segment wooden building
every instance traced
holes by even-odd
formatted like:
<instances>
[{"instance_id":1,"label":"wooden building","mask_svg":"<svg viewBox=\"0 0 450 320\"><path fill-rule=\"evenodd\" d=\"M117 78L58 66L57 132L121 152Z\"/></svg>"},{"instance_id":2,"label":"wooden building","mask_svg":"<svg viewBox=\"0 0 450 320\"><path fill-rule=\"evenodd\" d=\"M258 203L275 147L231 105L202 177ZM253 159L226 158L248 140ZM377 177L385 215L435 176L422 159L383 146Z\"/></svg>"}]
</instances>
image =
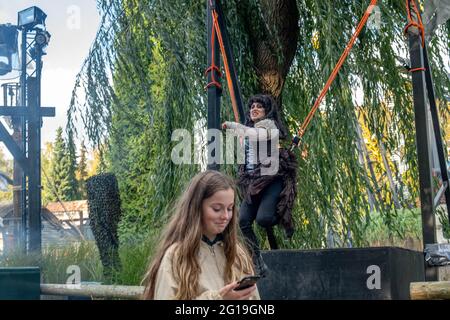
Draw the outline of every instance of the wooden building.
<instances>
[{"instance_id":1,"label":"wooden building","mask_svg":"<svg viewBox=\"0 0 450 320\"><path fill-rule=\"evenodd\" d=\"M42 247L50 245L64 246L70 243L94 239L90 225L88 206L86 200L81 201L59 202L50 203L42 208ZM18 240L17 237L19 236L16 231L17 225L22 222L13 217L13 201L7 202L0 202L0 254L5 253L13 249Z\"/></svg>"}]
</instances>

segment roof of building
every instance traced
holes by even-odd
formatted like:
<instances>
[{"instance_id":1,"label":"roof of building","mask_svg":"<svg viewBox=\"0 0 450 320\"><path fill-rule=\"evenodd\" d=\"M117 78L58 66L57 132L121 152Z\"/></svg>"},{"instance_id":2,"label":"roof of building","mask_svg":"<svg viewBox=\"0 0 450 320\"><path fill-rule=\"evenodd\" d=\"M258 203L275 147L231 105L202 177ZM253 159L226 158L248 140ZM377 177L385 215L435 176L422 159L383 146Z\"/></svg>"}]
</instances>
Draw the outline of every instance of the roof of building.
<instances>
[{"instance_id":1,"label":"roof of building","mask_svg":"<svg viewBox=\"0 0 450 320\"><path fill-rule=\"evenodd\" d=\"M87 211L88 209L88 205L87 200L80 200L78 201L54 202L51 202L46 205L45 208L52 212L62 212Z\"/></svg>"},{"instance_id":2,"label":"roof of building","mask_svg":"<svg viewBox=\"0 0 450 320\"><path fill-rule=\"evenodd\" d=\"M51 225L58 230L65 230L75 235L79 235L79 231L76 226L69 221L62 221L53 213L58 211L49 210L48 206L42 208L41 212L43 221L47 222ZM0 216L5 222L5 218L11 219L13 212L13 201L0 201ZM81 208L83 204L82 203L78 203L78 207L77 207L69 202L68 206L64 205L68 202L63 203L63 205L60 205L65 207L68 212L70 207L73 211L78 211L83 209L74 210L73 208ZM58 209L58 206L52 206L53 209ZM64 224L67 224L68 229L64 228ZM72 201L75 202L82 202L84 201Z\"/></svg>"},{"instance_id":3,"label":"roof of building","mask_svg":"<svg viewBox=\"0 0 450 320\"><path fill-rule=\"evenodd\" d=\"M54 202L48 203L44 208L53 213L62 212L88 211L88 205L87 200L80 200L78 201ZM14 206L12 201L0 201L0 218L4 218L13 212L13 208Z\"/></svg>"},{"instance_id":4,"label":"roof of building","mask_svg":"<svg viewBox=\"0 0 450 320\"><path fill-rule=\"evenodd\" d=\"M11 201L1 201L0 204L0 218L4 218L5 217L10 213L13 211L13 202Z\"/></svg>"}]
</instances>

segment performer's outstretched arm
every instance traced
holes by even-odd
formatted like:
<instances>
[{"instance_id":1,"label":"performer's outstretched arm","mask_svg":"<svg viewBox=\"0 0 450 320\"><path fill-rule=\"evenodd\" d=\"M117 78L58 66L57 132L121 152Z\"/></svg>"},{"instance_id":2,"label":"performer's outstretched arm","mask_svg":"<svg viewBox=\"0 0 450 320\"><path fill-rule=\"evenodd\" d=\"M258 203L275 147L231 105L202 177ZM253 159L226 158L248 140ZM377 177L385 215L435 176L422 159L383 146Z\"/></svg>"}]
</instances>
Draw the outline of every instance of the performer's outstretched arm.
<instances>
[{"instance_id":1,"label":"performer's outstretched arm","mask_svg":"<svg viewBox=\"0 0 450 320\"><path fill-rule=\"evenodd\" d=\"M232 130L236 135L244 137L249 137L250 140L255 141L264 141L271 140L279 135L278 129L273 121L269 119L265 119L260 121L255 124L255 127L249 127L236 122L230 122L228 121L223 124L223 129Z\"/></svg>"}]
</instances>

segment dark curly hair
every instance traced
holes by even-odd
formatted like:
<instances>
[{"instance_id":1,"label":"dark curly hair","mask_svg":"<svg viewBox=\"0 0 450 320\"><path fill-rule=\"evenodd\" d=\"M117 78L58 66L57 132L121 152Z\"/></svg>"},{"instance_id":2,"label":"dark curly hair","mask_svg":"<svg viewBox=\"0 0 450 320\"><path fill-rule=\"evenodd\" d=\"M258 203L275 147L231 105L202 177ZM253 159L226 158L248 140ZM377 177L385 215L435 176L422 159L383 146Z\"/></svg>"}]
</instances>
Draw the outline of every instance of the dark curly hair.
<instances>
[{"instance_id":1,"label":"dark curly hair","mask_svg":"<svg viewBox=\"0 0 450 320\"><path fill-rule=\"evenodd\" d=\"M245 118L245 125L250 127L254 127L254 123L251 119L250 114L250 109L253 103L257 102L261 104L265 111L265 118L270 119L274 121L279 131L280 137L281 139L285 139L288 134L286 129L280 118L279 113L278 106L275 100L272 95L262 94L258 94L251 97L248 101L247 106L247 110Z\"/></svg>"}]
</instances>

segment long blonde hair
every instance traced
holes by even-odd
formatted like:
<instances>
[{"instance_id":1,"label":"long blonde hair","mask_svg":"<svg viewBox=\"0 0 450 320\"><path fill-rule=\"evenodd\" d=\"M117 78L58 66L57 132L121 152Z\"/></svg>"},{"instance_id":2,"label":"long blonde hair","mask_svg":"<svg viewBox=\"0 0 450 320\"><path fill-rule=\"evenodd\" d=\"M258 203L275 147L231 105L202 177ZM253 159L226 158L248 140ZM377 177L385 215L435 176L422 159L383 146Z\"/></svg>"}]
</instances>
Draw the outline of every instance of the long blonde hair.
<instances>
[{"instance_id":1,"label":"long blonde hair","mask_svg":"<svg viewBox=\"0 0 450 320\"><path fill-rule=\"evenodd\" d=\"M238 234L238 226L236 198L236 188L234 182L227 176L219 172L209 170L198 174L192 179L184 193L178 201L168 225L163 232L159 247L154 256L143 281L145 286L144 299L154 299L156 279L161 262L168 248L176 243L176 251L172 265L172 271L174 278L178 283L175 299L185 300L194 298L198 293L198 283L200 271L199 263L197 259L202 235L202 206L203 200L208 198L218 191L232 189L235 194L235 203L232 217L227 227L222 234L223 238L226 261L224 276L224 283L230 283L236 281L239 274L236 274L235 269L240 273L253 274L252 261L249 254L239 239Z\"/></svg>"}]
</instances>

